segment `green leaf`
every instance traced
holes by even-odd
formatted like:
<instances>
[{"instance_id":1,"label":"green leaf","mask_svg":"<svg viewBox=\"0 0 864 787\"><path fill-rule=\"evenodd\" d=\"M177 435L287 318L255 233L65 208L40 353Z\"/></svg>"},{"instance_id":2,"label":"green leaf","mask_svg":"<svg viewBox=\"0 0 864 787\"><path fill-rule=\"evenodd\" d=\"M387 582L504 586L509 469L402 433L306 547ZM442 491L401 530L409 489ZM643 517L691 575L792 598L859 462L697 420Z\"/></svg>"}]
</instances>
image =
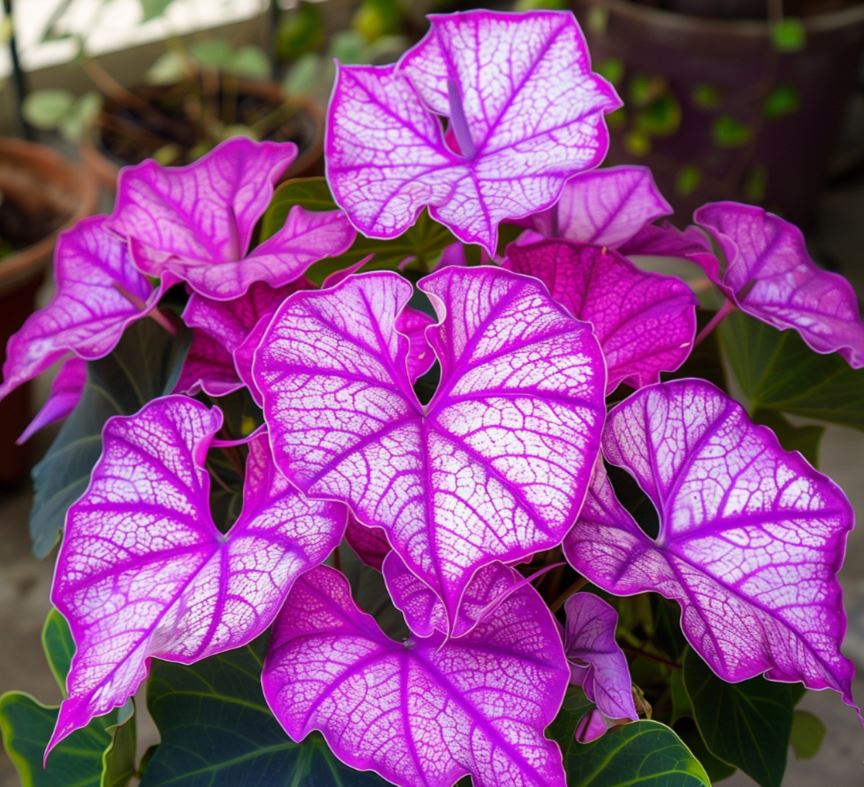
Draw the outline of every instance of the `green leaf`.
<instances>
[{"instance_id":1,"label":"green leaf","mask_svg":"<svg viewBox=\"0 0 864 787\"><path fill-rule=\"evenodd\" d=\"M184 53L176 50L171 50L164 53L150 66L145 75L145 80L148 84L159 85L173 84L179 82L186 76L188 59Z\"/></svg>"},{"instance_id":2,"label":"green leaf","mask_svg":"<svg viewBox=\"0 0 864 787\"><path fill-rule=\"evenodd\" d=\"M677 193L685 196L693 193L700 185L702 178L702 173L700 168L695 165L685 165L678 171L675 182L675 189Z\"/></svg>"},{"instance_id":3,"label":"green leaf","mask_svg":"<svg viewBox=\"0 0 864 787\"><path fill-rule=\"evenodd\" d=\"M86 727L73 733L54 748L44 769L42 763L43 753L55 726L58 708L44 705L29 695L21 692L9 692L0 697L0 731L5 749L16 768L23 787L56 787L61 784L80 787L124 787L135 773L136 727L132 703L94 720ZM47 616L42 632L43 648L50 668L62 690L65 686L65 679L74 651L74 645L67 624L57 611L52 609Z\"/></svg>"},{"instance_id":4,"label":"green leaf","mask_svg":"<svg viewBox=\"0 0 864 787\"><path fill-rule=\"evenodd\" d=\"M294 743L274 719L263 697L260 684L265 642L263 637L250 645L212 657L190 666L154 661L148 688L148 706L160 733L161 742L147 762L141 783L143 787L178 785L185 787L230 787L237 784L314 786L321 785L384 785L384 781L369 772L357 772L345 766L333 757L320 735L314 734L299 744Z\"/></svg>"},{"instance_id":5,"label":"green leaf","mask_svg":"<svg viewBox=\"0 0 864 787\"><path fill-rule=\"evenodd\" d=\"M705 110L713 110L718 108L722 102L722 98L720 92L717 87L709 83L700 83L692 90L691 99L693 105Z\"/></svg>"},{"instance_id":6,"label":"green leaf","mask_svg":"<svg viewBox=\"0 0 864 787\"><path fill-rule=\"evenodd\" d=\"M595 64L594 70L614 85L619 85L624 76L625 70L625 65L621 59L611 58L606 58Z\"/></svg>"},{"instance_id":7,"label":"green leaf","mask_svg":"<svg viewBox=\"0 0 864 787\"><path fill-rule=\"evenodd\" d=\"M139 0L142 12L142 23L160 17L172 4L174 0Z\"/></svg>"},{"instance_id":8,"label":"green leaf","mask_svg":"<svg viewBox=\"0 0 864 787\"><path fill-rule=\"evenodd\" d=\"M814 467L818 467L819 449L821 440L825 431L825 427L814 425L796 426L791 423L780 413L769 410L757 410L753 415L753 420L771 428L777 436L782 446L788 451L799 450Z\"/></svg>"},{"instance_id":9,"label":"green leaf","mask_svg":"<svg viewBox=\"0 0 864 787\"><path fill-rule=\"evenodd\" d=\"M238 76L250 79L267 79L270 75L270 64L267 56L261 48L249 45L240 48L234 53L226 70Z\"/></svg>"},{"instance_id":10,"label":"green leaf","mask_svg":"<svg viewBox=\"0 0 864 787\"><path fill-rule=\"evenodd\" d=\"M826 734L826 728L823 722L816 716L807 710L795 709L793 716L793 721L790 742L796 759L808 759L814 757L818 752Z\"/></svg>"},{"instance_id":11,"label":"green leaf","mask_svg":"<svg viewBox=\"0 0 864 787\"><path fill-rule=\"evenodd\" d=\"M642 720L611 729L591 744L574 744L568 751L565 761L569 787L625 787L638 784L642 787L710 787L710 781L703 767L675 732L667 726L656 721Z\"/></svg>"},{"instance_id":12,"label":"green leaf","mask_svg":"<svg viewBox=\"0 0 864 787\"><path fill-rule=\"evenodd\" d=\"M306 53L297 59L289 69L284 78L282 84L283 91L289 96L309 95L312 91L322 70L331 66L322 57L314 53Z\"/></svg>"},{"instance_id":13,"label":"green leaf","mask_svg":"<svg viewBox=\"0 0 864 787\"><path fill-rule=\"evenodd\" d=\"M772 683L760 677L734 684L729 684L717 677L692 649L687 651L684 661L684 680L687 691L693 702L694 718L702 737L711 753L725 762L740 768L762 787L780 787L785 769L792 724L794 706L800 697L801 688L793 684Z\"/></svg>"},{"instance_id":14,"label":"green leaf","mask_svg":"<svg viewBox=\"0 0 864 787\"><path fill-rule=\"evenodd\" d=\"M767 410L810 418L864 430L864 369L854 370L838 354L820 355L811 350L793 330L780 331L740 312L734 312L720 325L718 332L722 349L752 413Z\"/></svg>"},{"instance_id":15,"label":"green leaf","mask_svg":"<svg viewBox=\"0 0 864 787\"><path fill-rule=\"evenodd\" d=\"M190 56L200 65L207 68L218 69L224 68L231 60L233 56L232 46L228 41L220 39L206 39L192 44L189 49Z\"/></svg>"},{"instance_id":16,"label":"green leaf","mask_svg":"<svg viewBox=\"0 0 864 787\"><path fill-rule=\"evenodd\" d=\"M171 336L151 319L142 319L130 326L114 351L105 358L88 364L87 381L79 404L66 421L44 457L33 469L34 501L30 516L30 530L33 552L39 558L45 557L57 542L64 523L67 509L85 490L91 471L101 453L101 430L106 420L113 415L134 413L152 399L171 392L178 378L191 336L185 329L178 338Z\"/></svg>"},{"instance_id":17,"label":"green leaf","mask_svg":"<svg viewBox=\"0 0 864 787\"><path fill-rule=\"evenodd\" d=\"M62 135L67 141L76 143L81 141L85 135L93 126L102 106L102 96L97 93L86 93L76 100L66 117L59 123L59 129Z\"/></svg>"},{"instance_id":18,"label":"green leaf","mask_svg":"<svg viewBox=\"0 0 864 787\"><path fill-rule=\"evenodd\" d=\"M780 52L797 52L803 49L806 44L807 34L805 26L801 20L793 18L787 18L772 24L771 29L771 37L774 48Z\"/></svg>"},{"instance_id":19,"label":"green leaf","mask_svg":"<svg viewBox=\"0 0 864 787\"><path fill-rule=\"evenodd\" d=\"M280 59L285 60L293 60L314 52L326 42L326 25L318 3L301 1L287 16L284 22L280 25L277 36L277 48Z\"/></svg>"},{"instance_id":20,"label":"green leaf","mask_svg":"<svg viewBox=\"0 0 864 787\"><path fill-rule=\"evenodd\" d=\"M672 707L672 713L669 722L674 725L681 719L686 718L691 718L693 714L693 709L692 702L684 684L683 677L683 670L673 670L670 675L669 684Z\"/></svg>"},{"instance_id":21,"label":"green leaf","mask_svg":"<svg viewBox=\"0 0 864 787\"><path fill-rule=\"evenodd\" d=\"M793 113L798 109L800 101L799 94L796 88L791 85L780 85L771 92L766 98L763 104L763 114L769 118L774 118L779 117Z\"/></svg>"},{"instance_id":22,"label":"green leaf","mask_svg":"<svg viewBox=\"0 0 864 787\"><path fill-rule=\"evenodd\" d=\"M749 127L731 116L724 115L717 118L712 125L711 131L713 140L716 145L723 148L731 148L740 147L748 143L752 136L752 132Z\"/></svg>"},{"instance_id":23,"label":"green leaf","mask_svg":"<svg viewBox=\"0 0 864 787\"><path fill-rule=\"evenodd\" d=\"M734 774L737 770L735 767L715 757L707 748L694 721L690 718L683 718L673 724L675 731L693 753L705 769L712 784L727 778Z\"/></svg>"},{"instance_id":24,"label":"green leaf","mask_svg":"<svg viewBox=\"0 0 864 787\"><path fill-rule=\"evenodd\" d=\"M23 103L23 111L25 118L29 124L41 130L56 130L73 106L75 98L69 91L50 89L36 91L27 95Z\"/></svg>"},{"instance_id":25,"label":"green leaf","mask_svg":"<svg viewBox=\"0 0 864 787\"><path fill-rule=\"evenodd\" d=\"M353 245L345 254L318 262L307 271L307 277L319 285L331 274L345 268L370 255L375 256L362 270L395 270L406 259L412 260L411 267L426 272L439 258L442 250L455 241L454 236L442 225L432 220L424 210L413 227L397 238L390 240L367 238L359 234ZM291 207L300 205L308 210L333 210L337 207L323 178L293 179L279 187L262 219L261 228L261 240L267 239L284 225Z\"/></svg>"}]
</instances>

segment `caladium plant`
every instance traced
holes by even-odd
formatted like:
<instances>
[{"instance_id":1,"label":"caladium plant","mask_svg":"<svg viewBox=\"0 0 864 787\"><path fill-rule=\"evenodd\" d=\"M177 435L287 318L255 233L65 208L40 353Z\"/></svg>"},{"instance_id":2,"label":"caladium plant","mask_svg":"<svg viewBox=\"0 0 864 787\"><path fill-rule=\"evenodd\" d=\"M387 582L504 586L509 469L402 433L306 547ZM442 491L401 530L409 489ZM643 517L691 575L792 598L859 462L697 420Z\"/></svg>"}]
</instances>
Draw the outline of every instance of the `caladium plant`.
<instances>
[{"instance_id":1,"label":"caladium plant","mask_svg":"<svg viewBox=\"0 0 864 787\"><path fill-rule=\"evenodd\" d=\"M612 87L592 71L581 30L569 12L477 12L431 17L429 34L392 66L340 66L328 112L325 181L278 182L295 154L294 146L231 139L188 168L145 163L122 172L113 214L86 219L59 239L55 261L57 295L9 341L0 395L61 363L49 402L22 436L69 416L43 465L90 477L77 501L58 483L48 487L63 530L44 641L50 664L64 663L65 696L55 711L17 693L0 700L0 729L16 763L30 774L57 761L81 771L82 783L238 783L451 785L467 776L475 785L656 784L705 785L740 768L767 787L781 780L797 702L804 690L832 689L852 708L853 665L841 652L845 621L838 575L854 513L843 492L814 466L813 434L750 401L736 401L725 368L742 369L749 347L717 340L714 330L732 312L765 332L797 331L802 366L813 351L834 359L858 386L793 377L788 385L838 411L861 404L864 327L851 286L810 259L799 230L761 208L730 203L707 204L684 229L663 219L673 211L643 167L600 168L608 144L604 115L621 105ZM163 743L139 762L134 752L133 697L144 682ZM691 267L687 280L659 271L657 257L675 257ZM137 353L132 339L148 325L166 340ZM741 726L771 730L771 743L741 737ZM734 695L737 699L706 709L706 697ZM71 448L99 440L102 455Z\"/></svg>"}]
</instances>

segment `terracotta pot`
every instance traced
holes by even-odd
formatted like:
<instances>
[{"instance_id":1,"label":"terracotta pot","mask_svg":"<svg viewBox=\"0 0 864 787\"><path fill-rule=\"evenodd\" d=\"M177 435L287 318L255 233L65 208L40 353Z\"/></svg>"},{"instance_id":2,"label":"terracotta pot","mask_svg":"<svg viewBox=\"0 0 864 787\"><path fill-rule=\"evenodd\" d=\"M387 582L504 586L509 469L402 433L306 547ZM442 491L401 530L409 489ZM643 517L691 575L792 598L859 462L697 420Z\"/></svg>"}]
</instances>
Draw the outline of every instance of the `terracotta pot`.
<instances>
[{"instance_id":1,"label":"terracotta pot","mask_svg":"<svg viewBox=\"0 0 864 787\"><path fill-rule=\"evenodd\" d=\"M643 163L651 167L663 191L678 210L677 219L688 220L695 207L709 200L730 199L761 203L800 224L811 223L856 80L864 42L864 4L802 18L807 40L798 51L779 52L773 44L771 25L761 20L719 20L660 10L625 0L573 0L573 7L586 32L595 65L617 61L624 70L618 88L625 102L625 127L613 128L609 163ZM630 93L636 75L664 84L680 110L680 121L665 134L651 135L649 149L633 144L637 109ZM718 145L716 133L719 118L747 129L742 142ZM765 111L766 102L780 90L792 95L798 106L772 116ZM705 105L705 86L713 90L714 104ZM699 173L685 185L685 168Z\"/></svg>"},{"instance_id":2,"label":"terracotta pot","mask_svg":"<svg viewBox=\"0 0 864 787\"><path fill-rule=\"evenodd\" d=\"M301 150L284 177L291 178L318 175L323 174L323 142L325 119L323 109L317 104L304 98L290 99L310 120L313 126L312 144ZM120 162L105 151L99 140L99 128L101 119L106 111L104 106L95 124L94 132L83 140L80 147L82 159L98 179L101 186L113 191L116 187L116 182L120 169L124 166L138 162ZM265 99L275 104L280 104L286 101L285 94L277 83L252 81L240 81L239 86L240 92ZM174 86L147 86L132 90L135 94L146 98Z\"/></svg>"},{"instance_id":3,"label":"terracotta pot","mask_svg":"<svg viewBox=\"0 0 864 787\"><path fill-rule=\"evenodd\" d=\"M3 349L12 334L18 330L35 307L36 295L44 280L46 270L50 263L57 234L96 209L98 187L84 167L67 159L48 147L15 139L0 138L0 192L33 211L48 210L63 217L62 225L41 240L0 260L0 339ZM28 467L26 448L15 446L15 440L31 419L30 387L26 385L15 390L0 403L0 486L12 486L24 480Z\"/></svg>"}]
</instances>

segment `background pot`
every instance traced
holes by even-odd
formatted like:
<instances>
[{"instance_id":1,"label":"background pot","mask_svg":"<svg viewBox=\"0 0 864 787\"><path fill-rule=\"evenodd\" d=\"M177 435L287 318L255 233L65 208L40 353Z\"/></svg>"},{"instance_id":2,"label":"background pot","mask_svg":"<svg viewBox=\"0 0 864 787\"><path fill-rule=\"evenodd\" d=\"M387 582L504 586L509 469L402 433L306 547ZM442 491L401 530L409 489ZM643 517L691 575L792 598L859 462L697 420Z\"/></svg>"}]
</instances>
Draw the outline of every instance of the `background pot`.
<instances>
[{"instance_id":1,"label":"background pot","mask_svg":"<svg viewBox=\"0 0 864 787\"><path fill-rule=\"evenodd\" d=\"M109 152L102 141L105 128L115 127L117 122L111 117L123 113L129 115L126 109L110 99L106 99L94 125L94 131L82 141L81 150L82 158L104 187L113 191L120 168L128 164L134 164L151 156L153 151L141 151L136 160L123 161ZM296 106L303 117L303 140L296 140L299 149L298 156L286 173L286 177L299 177L323 174L323 140L325 120L323 110L315 103L299 97L290 99L290 103ZM284 104L287 100L280 86L272 82L239 81L239 90L242 94L259 98L276 106ZM149 101L163 92L176 90L178 86L157 86L150 85L131 89L135 95Z\"/></svg>"},{"instance_id":2,"label":"background pot","mask_svg":"<svg viewBox=\"0 0 864 787\"><path fill-rule=\"evenodd\" d=\"M15 139L0 138L0 194L22 206L31 215L45 214L58 216L57 227L37 242L0 259L0 341L4 350L9 337L18 330L35 308L37 293L44 280L46 270L50 263L57 234L96 209L97 185L85 168L44 146ZM31 415L30 386L26 385L17 389L0 403L0 486L14 485L23 480L28 468L26 449L15 445L15 440L29 422Z\"/></svg>"},{"instance_id":3,"label":"background pot","mask_svg":"<svg viewBox=\"0 0 864 787\"><path fill-rule=\"evenodd\" d=\"M864 4L795 21L781 31L767 22L710 19L659 10L624 0L574 0L573 6L587 34L595 67L614 78L626 106L621 114L612 118L613 130L609 162L648 163L671 202L679 208L678 219L688 219L694 208L708 200L733 199L762 203L798 224L810 224L855 82L864 43Z\"/></svg>"}]
</instances>

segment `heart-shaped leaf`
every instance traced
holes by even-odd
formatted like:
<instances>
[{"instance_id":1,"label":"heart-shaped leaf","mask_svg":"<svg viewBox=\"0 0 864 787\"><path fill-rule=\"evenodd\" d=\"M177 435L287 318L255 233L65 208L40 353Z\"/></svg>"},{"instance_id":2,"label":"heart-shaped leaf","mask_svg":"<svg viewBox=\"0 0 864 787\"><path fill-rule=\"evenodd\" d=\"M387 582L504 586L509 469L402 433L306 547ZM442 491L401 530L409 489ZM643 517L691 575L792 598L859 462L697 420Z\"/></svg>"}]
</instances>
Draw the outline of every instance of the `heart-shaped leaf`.
<instances>
[{"instance_id":1,"label":"heart-shaped leaf","mask_svg":"<svg viewBox=\"0 0 864 787\"><path fill-rule=\"evenodd\" d=\"M694 718L704 741L711 753L720 759L742 770L763 787L780 787L785 771L792 727L794 707L801 695L800 686L772 683L760 677L734 684L730 684L718 679L695 653L689 650L684 660L683 674L687 691L692 700Z\"/></svg>"},{"instance_id":2,"label":"heart-shaped leaf","mask_svg":"<svg viewBox=\"0 0 864 787\"><path fill-rule=\"evenodd\" d=\"M102 427L110 416L134 413L151 400L174 390L189 344L189 333L185 332L177 337L172 336L151 320L142 320L129 327L117 347L105 358L88 364L86 383L77 406L65 423L43 458L33 469L34 499L29 522L33 552L38 557L45 557L55 545L63 528L68 508L84 492L92 469L100 455Z\"/></svg>"},{"instance_id":3,"label":"heart-shaped leaf","mask_svg":"<svg viewBox=\"0 0 864 787\"><path fill-rule=\"evenodd\" d=\"M578 172L596 166L604 157L609 141L602 115L621 105L611 86L591 71L584 39L572 13L537 12L514 15L483 10L430 18L430 32L393 67L340 66L329 110L326 141L327 177L337 202L364 236L396 238L412 225L424 206L464 243L480 243L490 254L495 254L499 222L543 210L555 203L568 179ZM445 138L438 116L449 117L451 133Z\"/></svg>"},{"instance_id":4,"label":"heart-shaped leaf","mask_svg":"<svg viewBox=\"0 0 864 787\"><path fill-rule=\"evenodd\" d=\"M70 352L88 360L101 358L110 353L120 340L127 326L145 316L155 306L160 294L132 264L125 241L105 229L106 217L96 216L84 220L59 236L55 253L55 272L57 291L50 303L30 316L22 328L8 340L0 398L23 383L35 377Z\"/></svg>"},{"instance_id":5,"label":"heart-shaped leaf","mask_svg":"<svg viewBox=\"0 0 864 787\"><path fill-rule=\"evenodd\" d=\"M197 161L185 167L162 167L152 159L123 170L119 179L116 206L107 223L112 230L129 240L136 265L148 275L161 277L166 285L182 279L201 294L220 301L239 298L258 280L277 288L300 278L310 263L346 251L356 235L341 211L311 212L298 206L292 209L280 229L253 250L250 246L255 226L270 202L275 183L297 155L294 143L256 142L241 136L228 140Z\"/></svg>"},{"instance_id":6,"label":"heart-shaped leaf","mask_svg":"<svg viewBox=\"0 0 864 787\"><path fill-rule=\"evenodd\" d=\"M661 371L674 371L686 360L692 348L696 325L696 298L688 286L678 278L642 271L617 252L595 246L580 246L560 241L549 241L523 246L512 243L508 248L505 266L514 271L534 276L544 281L553 297L576 317L592 324L603 351L607 365L607 393L614 391L621 382L634 388L659 381Z\"/></svg>"},{"instance_id":7,"label":"heart-shaped leaf","mask_svg":"<svg viewBox=\"0 0 864 787\"><path fill-rule=\"evenodd\" d=\"M295 585L276 623L263 671L264 694L271 709L293 740L299 741L318 728L339 759L359 770L373 770L394 783L450 786L463 775L471 774L477 787L492 785L564 785L564 776L559 748L542 734L554 717L563 698L569 675L554 621L537 592L526 585L510 595L468 635L448 641L440 634L402 644L385 636L372 617L360 611L351 598L348 582L338 571L322 566L304 575Z\"/></svg>"},{"instance_id":8,"label":"heart-shaped leaf","mask_svg":"<svg viewBox=\"0 0 864 787\"><path fill-rule=\"evenodd\" d=\"M160 733L160 743L146 765L141 787L162 787L169 784L181 784L185 787L232 787L239 784L262 785L291 784L296 785L346 787L371 787L385 783L373 774L355 772L335 759L320 736L314 735L299 745L291 741L273 717L262 695L261 674L265 642L260 638L249 645L211 657L191 666L155 661L148 684L147 704Z\"/></svg>"},{"instance_id":9,"label":"heart-shaped leaf","mask_svg":"<svg viewBox=\"0 0 864 787\"><path fill-rule=\"evenodd\" d=\"M275 458L286 477L310 496L347 501L362 524L381 527L409 569L430 586L444 602L452 625L461 594L475 570L497 559L508 562L559 544L580 507L598 448L604 413L604 371L600 350L589 327L569 316L536 280L491 267L443 269L421 280L419 287L431 298L441 322L426 333L442 367L441 382L432 401L423 407L417 399L406 371L407 339L396 330L398 315L411 297L412 287L398 275L383 272L352 276L328 291L295 293L275 314L254 361L254 378L264 398L264 410Z\"/></svg>"},{"instance_id":10,"label":"heart-shaped leaf","mask_svg":"<svg viewBox=\"0 0 864 787\"><path fill-rule=\"evenodd\" d=\"M707 230L722 251L724 267L712 255L698 255L694 259L702 265L708 275L739 309L781 330L794 329L814 351L824 354L837 352L855 369L864 367L864 328L855 291L845 277L820 269L809 256L803 235L797 227L758 207L729 202L706 204L695 212L694 221Z\"/></svg>"},{"instance_id":11,"label":"heart-shaped leaf","mask_svg":"<svg viewBox=\"0 0 864 787\"><path fill-rule=\"evenodd\" d=\"M606 591L625 596L652 590L682 605L682 628L689 642L721 679L736 682L759 675L782 682L800 681L812 689L834 688L851 705L852 664L839 653L846 624L837 577L853 515L849 502L834 483L808 465L800 454L785 452L768 428L752 424L739 404L706 381L679 380L642 389L610 411L602 445L607 462L627 469L656 507L661 523L657 540L649 538L617 500L602 465L598 466L579 520L565 542L565 554L575 568Z\"/></svg>"},{"instance_id":12,"label":"heart-shaped leaf","mask_svg":"<svg viewBox=\"0 0 864 787\"><path fill-rule=\"evenodd\" d=\"M92 719L125 702L145 677L152 657L188 663L249 642L270 624L295 578L303 571L323 561L341 539L345 521L344 508L334 503L306 502L274 467L265 437L250 442L241 516L226 536L217 529L210 515L209 476L204 469L207 447L222 423L222 414L186 397L175 396L154 400L133 417L112 417L103 430L103 456L95 467L86 493L70 508L52 590L52 601L69 621L77 647L67 683L69 696L62 705L51 746Z\"/></svg>"},{"instance_id":13,"label":"heart-shaped leaf","mask_svg":"<svg viewBox=\"0 0 864 787\"><path fill-rule=\"evenodd\" d=\"M620 166L600 169L579 174L567 182L556 205L522 222L545 238L560 238L579 243L616 248L633 238L646 224L658 218L672 213L672 208L661 195L648 168L636 166Z\"/></svg>"},{"instance_id":14,"label":"heart-shaped leaf","mask_svg":"<svg viewBox=\"0 0 864 787\"><path fill-rule=\"evenodd\" d=\"M570 787L668 787L710 787L711 783L703 767L672 729L656 721L643 720L614 728L593 743L571 746L565 763Z\"/></svg>"}]
</instances>

